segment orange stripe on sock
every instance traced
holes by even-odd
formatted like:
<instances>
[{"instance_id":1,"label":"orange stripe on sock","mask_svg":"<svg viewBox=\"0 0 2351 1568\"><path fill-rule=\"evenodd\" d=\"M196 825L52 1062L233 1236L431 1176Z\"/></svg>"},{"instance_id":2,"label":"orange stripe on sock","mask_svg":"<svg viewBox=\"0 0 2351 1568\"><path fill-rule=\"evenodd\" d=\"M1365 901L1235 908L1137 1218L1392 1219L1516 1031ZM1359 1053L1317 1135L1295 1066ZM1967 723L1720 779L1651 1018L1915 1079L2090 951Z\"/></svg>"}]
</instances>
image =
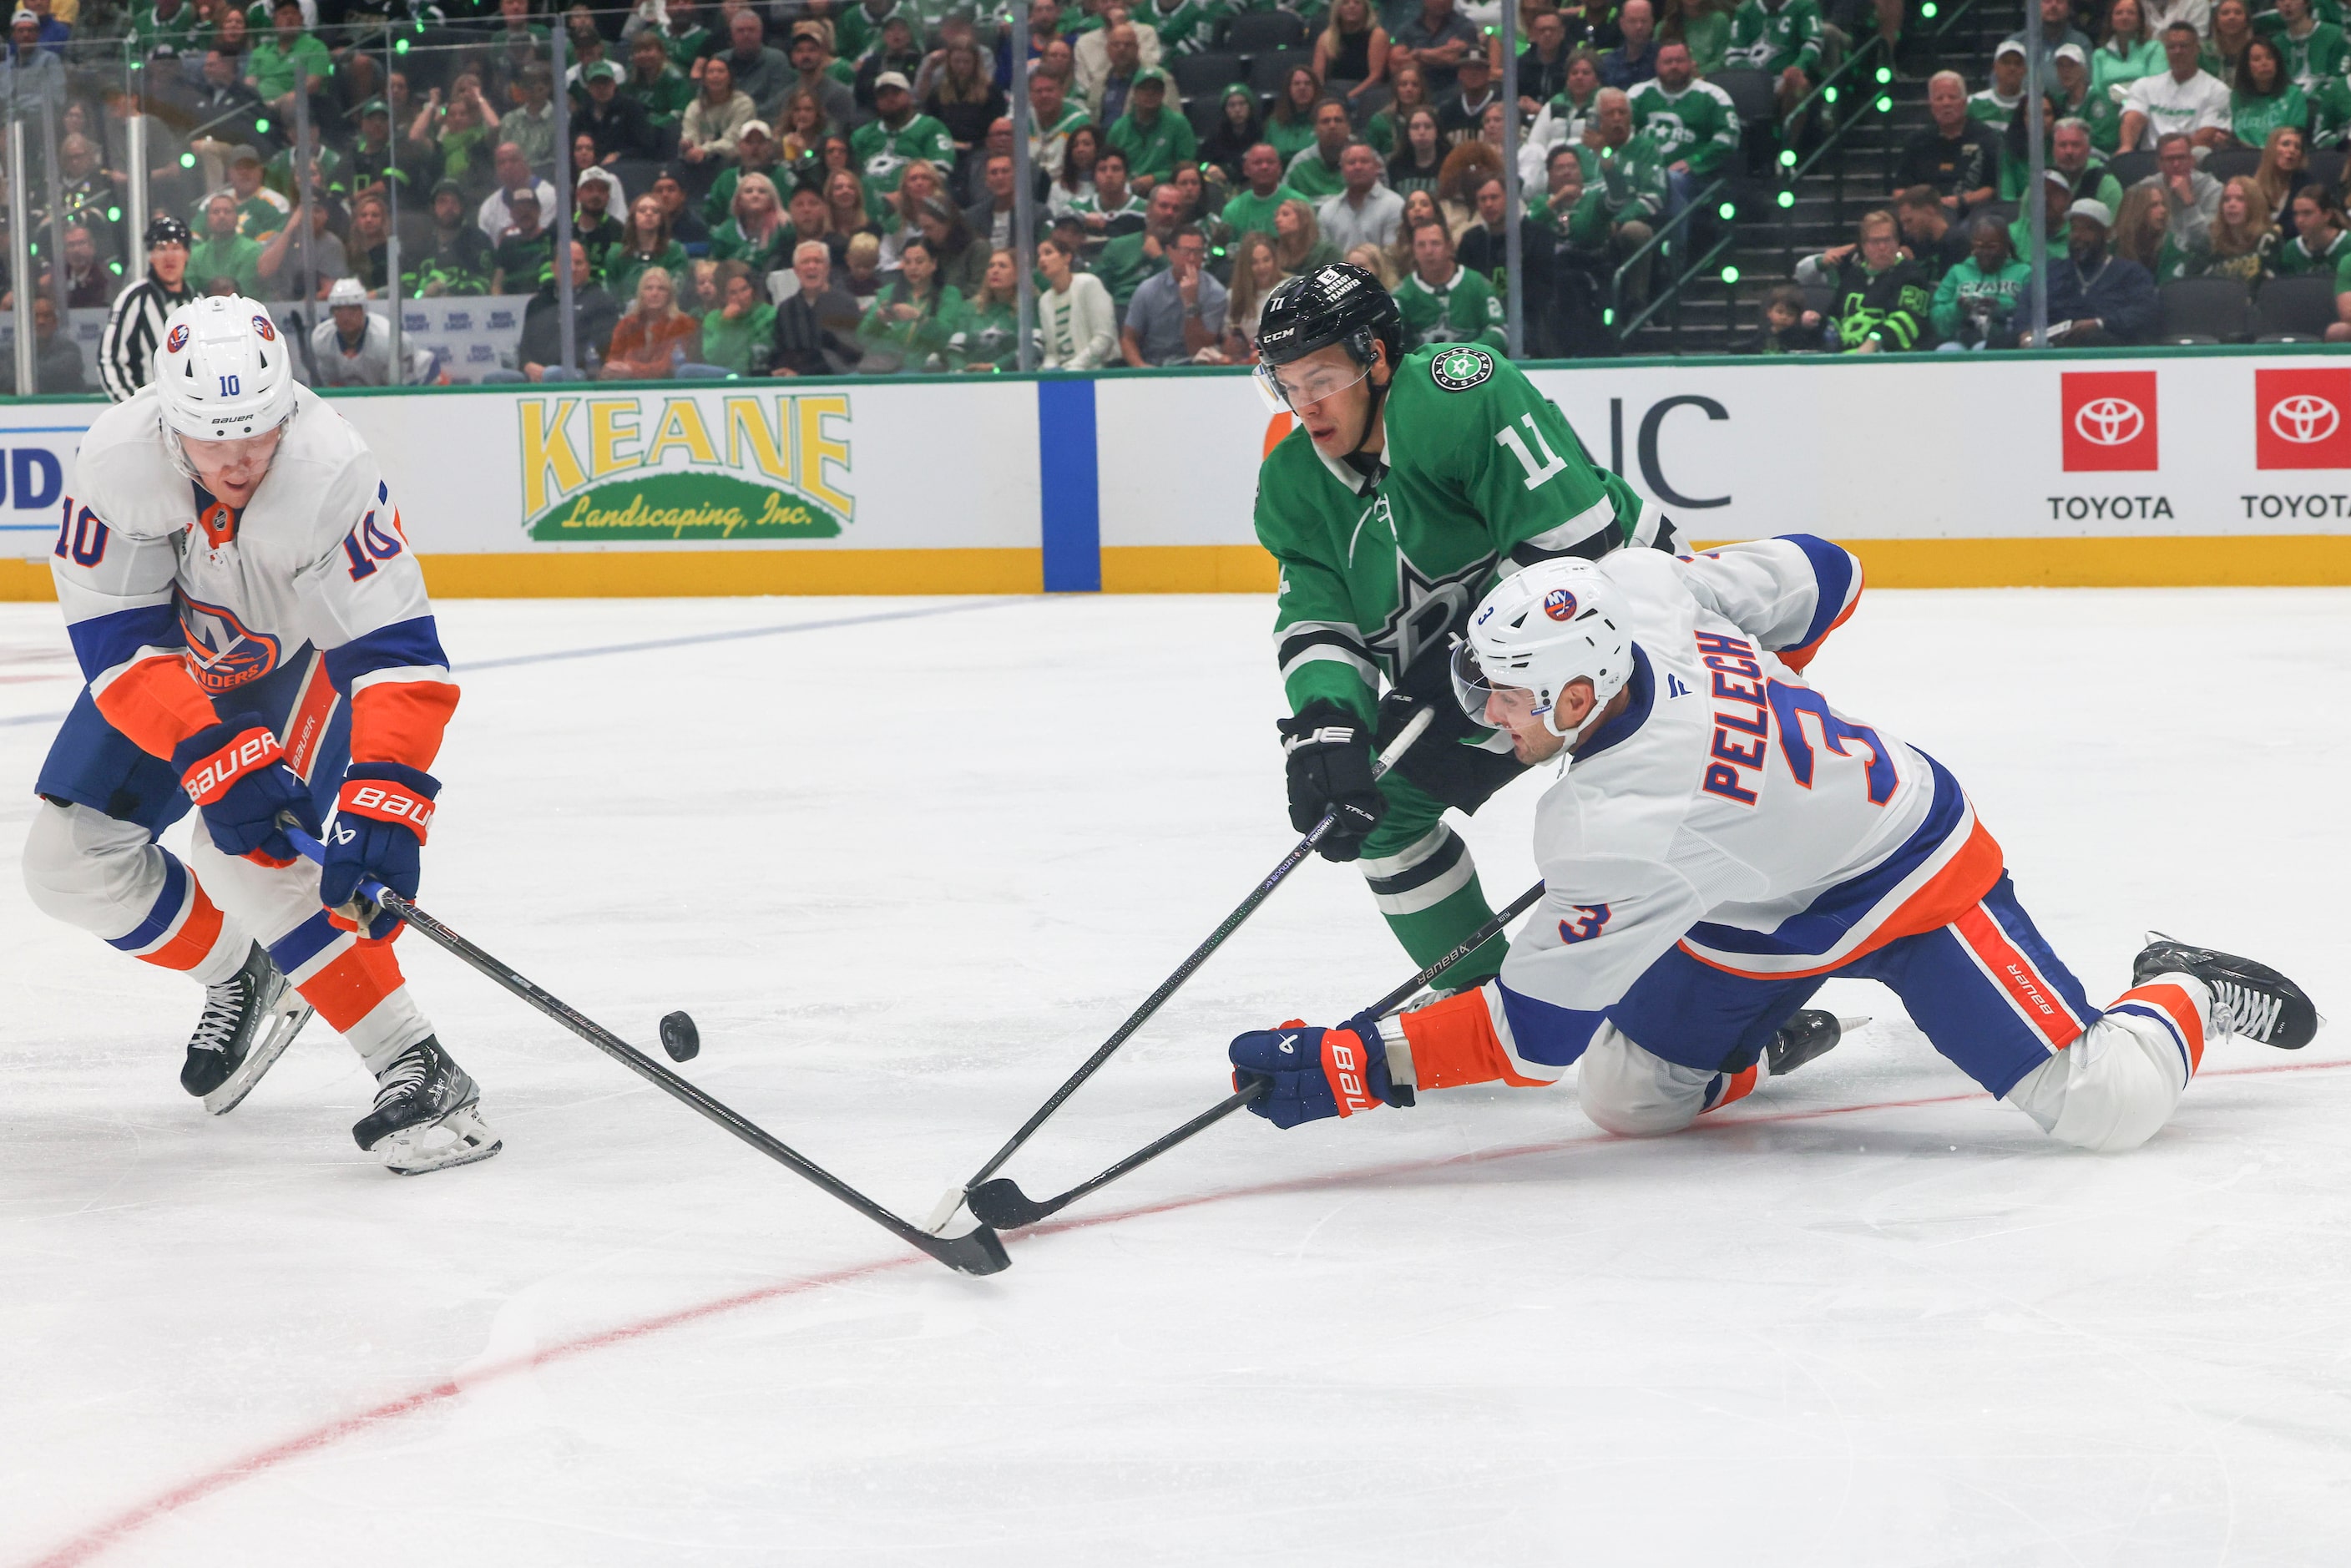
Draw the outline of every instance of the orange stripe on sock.
<instances>
[{"instance_id":1,"label":"orange stripe on sock","mask_svg":"<svg viewBox=\"0 0 2351 1568\"><path fill-rule=\"evenodd\" d=\"M1750 1066L1727 1078L1723 1093L1710 1105L1707 1106L1702 1113L1720 1109L1746 1097L1753 1092L1761 1079L1758 1066Z\"/></svg>"},{"instance_id":2,"label":"orange stripe on sock","mask_svg":"<svg viewBox=\"0 0 2351 1568\"><path fill-rule=\"evenodd\" d=\"M2199 1066L2205 1041L2201 1018L2188 993L2177 984L2157 983L2132 988L2116 998L2116 1002L2137 1001L2158 1008L2171 1019L2188 1045L2191 1076Z\"/></svg>"},{"instance_id":3,"label":"orange stripe on sock","mask_svg":"<svg viewBox=\"0 0 2351 1568\"><path fill-rule=\"evenodd\" d=\"M1496 1033L1482 987L1400 1015L1398 1021L1410 1046L1416 1087L1432 1090L1499 1081L1515 1087L1547 1086L1546 1081L1525 1078L1514 1071L1510 1056Z\"/></svg>"},{"instance_id":4,"label":"orange stripe on sock","mask_svg":"<svg viewBox=\"0 0 2351 1568\"><path fill-rule=\"evenodd\" d=\"M389 946L361 946L354 945L298 987L299 992L337 1031L347 1033L404 983L397 959Z\"/></svg>"},{"instance_id":5,"label":"orange stripe on sock","mask_svg":"<svg viewBox=\"0 0 2351 1568\"><path fill-rule=\"evenodd\" d=\"M220 936L224 917L191 872L189 881L193 901L176 934L158 948L140 956L141 960L166 969L183 972L194 968L211 953Z\"/></svg>"}]
</instances>

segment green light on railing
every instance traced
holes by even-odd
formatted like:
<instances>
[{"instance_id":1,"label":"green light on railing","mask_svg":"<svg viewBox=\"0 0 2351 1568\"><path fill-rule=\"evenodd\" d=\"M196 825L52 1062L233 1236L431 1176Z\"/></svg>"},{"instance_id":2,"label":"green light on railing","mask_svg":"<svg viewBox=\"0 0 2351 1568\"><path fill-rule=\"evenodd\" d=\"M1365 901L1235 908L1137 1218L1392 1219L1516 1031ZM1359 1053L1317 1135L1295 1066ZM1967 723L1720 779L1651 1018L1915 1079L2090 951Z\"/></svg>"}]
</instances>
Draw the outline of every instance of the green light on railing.
<instances>
[{"instance_id":1,"label":"green light on railing","mask_svg":"<svg viewBox=\"0 0 2351 1568\"><path fill-rule=\"evenodd\" d=\"M1879 113L1890 113L1893 104L1892 97L1886 95L1881 95L1877 99L1875 107Z\"/></svg>"},{"instance_id":2,"label":"green light on railing","mask_svg":"<svg viewBox=\"0 0 2351 1568\"><path fill-rule=\"evenodd\" d=\"M120 223L121 216L121 212L120 208L111 206L106 211L109 223Z\"/></svg>"},{"instance_id":3,"label":"green light on railing","mask_svg":"<svg viewBox=\"0 0 2351 1568\"><path fill-rule=\"evenodd\" d=\"M404 55L409 51L410 44L408 39L403 37L395 40L393 47L395 54Z\"/></svg>"},{"instance_id":4,"label":"green light on railing","mask_svg":"<svg viewBox=\"0 0 2351 1568\"><path fill-rule=\"evenodd\" d=\"M1937 16L1938 9L1933 0L1925 0L1920 8L1920 14L1923 19L1931 20Z\"/></svg>"},{"instance_id":5,"label":"green light on railing","mask_svg":"<svg viewBox=\"0 0 2351 1568\"><path fill-rule=\"evenodd\" d=\"M270 128L270 122L266 119L256 118L254 122L256 131L266 135Z\"/></svg>"},{"instance_id":6,"label":"green light on railing","mask_svg":"<svg viewBox=\"0 0 2351 1568\"><path fill-rule=\"evenodd\" d=\"M1613 327L1614 315L1613 308L1604 308L1603 316L1604 326L1609 326Z\"/></svg>"},{"instance_id":7,"label":"green light on railing","mask_svg":"<svg viewBox=\"0 0 2351 1568\"><path fill-rule=\"evenodd\" d=\"M1723 221L1729 221L1735 218L1737 210L1734 202L1725 201L1719 206L1718 214Z\"/></svg>"},{"instance_id":8,"label":"green light on railing","mask_svg":"<svg viewBox=\"0 0 2351 1568\"><path fill-rule=\"evenodd\" d=\"M1735 285L1740 281L1740 274L1737 266L1726 266L1720 272L1720 280L1727 285Z\"/></svg>"},{"instance_id":9,"label":"green light on railing","mask_svg":"<svg viewBox=\"0 0 2351 1568\"><path fill-rule=\"evenodd\" d=\"M1797 162L1797 154L1793 149L1782 151L1780 155L1780 162L1782 167L1793 167Z\"/></svg>"},{"instance_id":10,"label":"green light on railing","mask_svg":"<svg viewBox=\"0 0 2351 1568\"><path fill-rule=\"evenodd\" d=\"M1833 105L1838 101L1839 90L1835 86L1827 86L1823 90L1823 95L1825 102Z\"/></svg>"},{"instance_id":11,"label":"green light on railing","mask_svg":"<svg viewBox=\"0 0 2351 1568\"><path fill-rule=\"evenodd\" d=\"M1783 209L1792 209L1795 203L1795 193L1792 191L1783 190L1779 194L1777 199L1779 206Z\"/></svg>"},{"instance_id":12,"label":"green light on railing","mask_svg":"<svg viewBox=\"0 0 2351 1568\"><path fill-rule=\"evenodd\" d=\"M1876 79L1880 86L1891 83L1894 77L1890 68L1881 67L1876 69Z\"/></svg>"},{"instance_id":13,"label":"green light on railing","mask_svg":"<svg viewBox=\"0 0 2351 1568\"><path fill-rule=\"evenodd\" d=\"M196 159L193 153L183 153L179 161L182 168L192 168L195 166Z\"/></svg>"}]
</instances>

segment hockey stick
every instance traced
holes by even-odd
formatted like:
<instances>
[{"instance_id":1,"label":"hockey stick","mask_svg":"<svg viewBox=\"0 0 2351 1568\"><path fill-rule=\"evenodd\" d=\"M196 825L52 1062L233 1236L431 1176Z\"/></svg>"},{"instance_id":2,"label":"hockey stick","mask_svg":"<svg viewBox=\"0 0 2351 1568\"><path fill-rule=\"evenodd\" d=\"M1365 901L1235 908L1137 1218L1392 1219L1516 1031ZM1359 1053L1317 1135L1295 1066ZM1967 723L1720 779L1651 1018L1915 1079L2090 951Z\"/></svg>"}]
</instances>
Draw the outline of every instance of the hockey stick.
<instances>
[{"instance_id":1,"label":"hockey stick","mask_svg":"<svg viewBox=\"0 0 2351 1568\"><path fill-rule=\"evenodd\" d=\"M970 1275L989 1275L1010 1266L1000 1239L985 1225L959 1237L946 1238L925 1232L830 1174L769 1134L513 970L398 894L371 880L361 883L359 895L390 912L457 958L717 1125L942 1263ZM304 856L323 863L323 847L299 828L285 822L287 835Z\"/></svg>"},{"instance_id":2,"label":"hockey stick","mask_svg":"<svg viewBox=\"0 0 2351 1568\"><path fill-rule=\"evenodd\" d=\"M972 1190L997 1172L1098 1069L1192 977L1206 961L1319 846L1338 819L1335 805L1190 955L1040 1107L998 1152L960 1186L945 1194L930 1218L935 1232L950 1221ZM1419 710L1373 763L1374 780L1390 771L1435 719L1434 710L1425 707Z\"/></svg>"},{"instance_id":3,"label":"hockey stick","mask_svg":"<svg viewBox=\"0 0 2351 1568\"><path fill-rule=\"evenodd\" d=\"M986 1226L1003 1230L1033 1225L1083 1197L1116 1180L1260 1097L1265 1086L1261 1081L1236 1093L1091 1178L1042 1203L1027 1197L1012 1178L997 1178L971 1188L967 1196L971 1213ZM1384 1017L1499 933L1541 897L1545 888L1538 882L1457 946L1366 1009Z\"/></svg>"}]
</instances>

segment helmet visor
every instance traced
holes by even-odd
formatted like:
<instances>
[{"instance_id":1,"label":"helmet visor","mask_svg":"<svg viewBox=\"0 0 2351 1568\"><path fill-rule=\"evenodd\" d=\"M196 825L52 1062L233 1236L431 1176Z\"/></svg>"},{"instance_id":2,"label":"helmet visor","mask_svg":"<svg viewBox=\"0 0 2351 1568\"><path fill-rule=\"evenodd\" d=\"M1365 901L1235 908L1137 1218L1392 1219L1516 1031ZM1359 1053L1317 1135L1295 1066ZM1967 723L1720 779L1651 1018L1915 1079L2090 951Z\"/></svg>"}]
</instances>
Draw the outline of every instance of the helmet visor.
<instances>
[{"instance_id":1,"label":"helmet visor","mask_svg":"<svg viewBox=\"0 0 2351 1568\"><path fill-rule=\"evenodd\" d=\"M1335 362L1309 356L1277 365L1259 362L1255 373L1259 385L1275 412L1294 412L1345 392L1367 378L1370 367L1347 357Z\"/></svg>"},{"instance_id":2,"label":"helmet visor","mask_svg":"<svg viewBox=\"0 0 2351 1568\"><path fill-rule=\"evenodd\" d=\"M1466 638L1457 633L1453 637L1449 666L1452 689L1461 710L1479 726L1489 729L1496 727L1486 716L1487 704L1497 689L1482 669L1474 649Z\"/></svg>"}]
</instances>

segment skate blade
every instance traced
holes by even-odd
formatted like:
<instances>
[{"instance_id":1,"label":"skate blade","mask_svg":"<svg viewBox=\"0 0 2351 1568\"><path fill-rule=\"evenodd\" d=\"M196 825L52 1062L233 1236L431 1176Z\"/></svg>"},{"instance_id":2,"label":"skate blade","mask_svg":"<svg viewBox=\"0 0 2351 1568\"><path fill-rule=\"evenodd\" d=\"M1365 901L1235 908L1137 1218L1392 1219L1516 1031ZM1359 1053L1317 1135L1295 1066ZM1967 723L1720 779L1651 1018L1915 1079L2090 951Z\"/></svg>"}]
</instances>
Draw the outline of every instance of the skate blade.
<instances>
[{"instance_id":1,"label":"skate blade","mask_svg":"<svg viewBox=\"0 0 2351 1568\"><path fill-rule=\"evenodd\" d=\"M424 1174L487 1159L500 1151L503 1141L481 1120L475 1105L470 1103L449 1112L436 1122L396 1132L377 1142L369 1152L377 1155L394 1175Z\"/></svg>"},{"instance_id":2,"label":"skate blade","mask_svg":"<svg viewBox=\"0 0 2351 1568\"><path fill-rule=\"evenodd\" d=\"M201 1099L203 1106L210 1115L222 1115L235 1108L291 1044L316 1011L288 987L286 994L291 1003L279 1007L264 1039L252 1049L235 1071Z\"/></svg>"}]
</instances>

